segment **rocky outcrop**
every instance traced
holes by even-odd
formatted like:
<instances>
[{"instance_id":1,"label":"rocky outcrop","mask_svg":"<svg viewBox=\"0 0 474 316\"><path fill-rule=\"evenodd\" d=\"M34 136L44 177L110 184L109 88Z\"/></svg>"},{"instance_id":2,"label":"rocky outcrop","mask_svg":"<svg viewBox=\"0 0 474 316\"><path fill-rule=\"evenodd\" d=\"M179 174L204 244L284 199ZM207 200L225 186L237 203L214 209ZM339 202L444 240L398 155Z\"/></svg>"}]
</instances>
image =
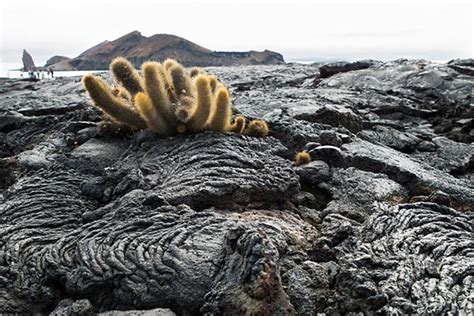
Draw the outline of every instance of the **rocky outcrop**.
<instances>
[{"instance_id":1,"label":"rocky outcrop","mask_svg":"<svg viewBox=\"0 0 474 316\"><path fill-rule=\"evenodd\" d=\"M36 69L32 56L31 56L24 48L22 57L23 67L23 71L32 71Z\"/></svg>"},{"instance_id":2,"label":"rocky outcrop","mask_svg":"<svg viewBox=\"0 0 474 316\"><path fill-rule=\"evenodd\" d=\"M53 65L62 62L71 60L70 59L70 58L63 56L58 56L56 55L47 60L45 66L43 67L49 67Z\"/></svg>"},{"instance_id":3,"label":"rocky outcrop","mask_svg":"<svg viewBox=\"0 0 474 316\"><path fill-rule=\"evenodd\" d=\"M325 64L318 68L320 73L319 78L327 78L334 75L338 73L346 72L363 69L366 69L375 64L375 61L367 60L368 61L346 62L338 62Z\"/></svg>"},{"instance_id":4,"label":"rocky outcrop","mask_svg":"<svg viewBox=\"0 0 474 316\"><path fill-rule=\"evenodd\" d=\"M266 50L262 52L253 51L243 52L225 52L213 51L203 47L177 36L165 34L158 34L148 37L143 36L140 32L134 31L119 38L113 41L105 41L83 52L77 57L72 59L67 62L62 61L62 66L72 68L79 70L101 70L108 69L110 62L116 57L121 56L126 58L138 68L144 62L150 60L162 61L168 58L174 59L186 66L215 66L238 65L279 64L284 63L282 55L278 53ZM59 70L60 66L59 64L55 66Z\"/></svg>"},{"instance_id":5,"label":"rocky outcrop","mask_svg":"<svg viewBox=\"0 0 474 316\"><path fill-rule=\"evenodd\" d=\"M459 72L470 76L474 76L474 59L470 58L472 59L460 59L452 60L448 62L449 67Z\"/></svg>"},{"instance_id":6,"label":"rocky outcrop","mask_svg":"<svg viewBox=\"0 0 474 316\"><path fill-rule=\"evenodd\" d=\"M63 71L71 71L76 70L70 63L70 58L63 56L54 56L47 60L47 61L44 67L44 68L49 69Z\"/></svg>"},{"instance_id":7,"label":"rocky outcrop","mask_svg":"<svg viewBox=\"0 0 474 316\"><path fill-rule=\"evenodd\" d=\"M289 65L207 68L230 86L236 110L249 117L263 117L269 122L271 134L265 138L213 133L161 138L146 130L128 137L101 137L95 126L103 115L90 105L78 78L62 78L34 83L8 79L0 81L3 106L0 116L0 313L39 312L66 315L131 311L138 314L231 314L298 315L362 313L371 314L469 314L471 306L474 203L472 125L472 97L473 77L452 68L450 64L436 64L425 61L399 60L332 75L313 85L320 68L314 65ZM305 149L314 161L297 167L291 162L296 152Z\"/></svg>"}]
</instances>

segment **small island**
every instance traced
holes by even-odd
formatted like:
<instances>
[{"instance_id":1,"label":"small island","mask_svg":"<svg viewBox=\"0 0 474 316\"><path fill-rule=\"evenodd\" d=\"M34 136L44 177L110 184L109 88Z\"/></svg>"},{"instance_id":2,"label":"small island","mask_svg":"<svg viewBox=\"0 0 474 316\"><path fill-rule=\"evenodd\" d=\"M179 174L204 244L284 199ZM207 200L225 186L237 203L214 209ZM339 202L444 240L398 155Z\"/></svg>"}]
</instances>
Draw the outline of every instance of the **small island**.
<instances>
[{"instance_id":1,"label":"small island","mask_svg":"<svg viewBox=\"0 0 474 316\"><path fill-rule=\"evenodd\" d=\"M236 52L215 51L205 48L178 36L166 34L158 34L148 37L143 36L140 32L134 31L112 41L105 41L94 46L88 49L75 58L70 58L63 56L52 56L46 63L44 67L56 71L87 70L106 70L111 62L115 57L125 57L137 67L147 60L153 60L162 61L169 58L175 59L185 66L197 66L201 67L212 66L264 65L277 64L281 64L285 63L283 56L279 53L267 50L260 52L256 51ZM31 65L32 60L28 58L28 64Z\"/></svg>"}]
</instances>

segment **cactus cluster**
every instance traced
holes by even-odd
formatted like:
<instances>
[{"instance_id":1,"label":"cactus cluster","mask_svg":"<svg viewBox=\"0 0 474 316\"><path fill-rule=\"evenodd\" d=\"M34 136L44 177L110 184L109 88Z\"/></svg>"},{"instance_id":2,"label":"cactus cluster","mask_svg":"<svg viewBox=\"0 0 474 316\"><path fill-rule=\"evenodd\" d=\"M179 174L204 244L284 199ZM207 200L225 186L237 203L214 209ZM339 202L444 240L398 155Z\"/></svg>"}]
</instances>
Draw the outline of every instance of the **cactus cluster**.
<instances>
[{"instance_id":1,"label":"cactus cluster","mask_svg":"<svg viewBox=\"0 0 474 316\"><path fill-rule=\"evenodd\" d=\"M298 166L311 162L311 158L310 154L306 151L299 151L301 152L297 152L294 159L295 165Z\"/></svg>"},{"instance_id":2,"label":"cactus cluster","mask_svg":"<svg viewBox=\"0 0 474 316\"><path fill-rule=\"evenodd\" d=\"M268 135L268 127L265 121L259 120L254 120L246 124L246 118L240 115L233 118L232 113L230 96L226 87L215 77L204 73L201 69L194 67L188 71L180 64L174 60L168 59L162 63L154 62L145 62L141 68L141 74L125 59L120 57L113 60L110 66L110 71L116 83L115 87L111 87L99 77L91 75L85 75L82 81L91 98L96 106L109 115L112 120L120 124L124 124L134 129L144 129L148 127L160 135L167 136L183 133L197 133L205 131L228 132L233 132L262 137Z\"/></svg>"}]
</instances>

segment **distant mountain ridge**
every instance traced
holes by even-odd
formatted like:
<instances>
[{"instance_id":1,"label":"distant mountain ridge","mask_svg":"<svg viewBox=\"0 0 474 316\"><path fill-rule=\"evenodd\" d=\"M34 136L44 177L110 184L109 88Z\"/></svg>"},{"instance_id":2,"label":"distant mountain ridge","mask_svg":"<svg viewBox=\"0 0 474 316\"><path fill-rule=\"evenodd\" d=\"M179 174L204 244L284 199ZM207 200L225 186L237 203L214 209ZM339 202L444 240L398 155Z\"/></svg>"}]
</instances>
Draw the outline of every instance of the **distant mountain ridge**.
<instances>
[{"instance_id":1,"label":"distant mountain ridge","mask_svg":"<svg viewBox=\"0 0 474 316\"><path fill-rule=\"evenodd\" d=\"M121 56L127 58L138 68L144 61L151 60L162 61L168 58L172 58L177 60L185 66L219 66L242 65L279 64L285 63L282 55L276 52L266 50L262 52L253 51L243 52L223 52L210 50L178 36L166 34L156 34L149 37L144 37L139 31L134 31L112 41L105 41L88 49L75 58L69 59L62 56L50 59L47 64L48 68L56 70L97 70L108 69L110 62L116 57ZM58 63L52 63L49 61L57 59Z\"/></svg>"}]
</instances>

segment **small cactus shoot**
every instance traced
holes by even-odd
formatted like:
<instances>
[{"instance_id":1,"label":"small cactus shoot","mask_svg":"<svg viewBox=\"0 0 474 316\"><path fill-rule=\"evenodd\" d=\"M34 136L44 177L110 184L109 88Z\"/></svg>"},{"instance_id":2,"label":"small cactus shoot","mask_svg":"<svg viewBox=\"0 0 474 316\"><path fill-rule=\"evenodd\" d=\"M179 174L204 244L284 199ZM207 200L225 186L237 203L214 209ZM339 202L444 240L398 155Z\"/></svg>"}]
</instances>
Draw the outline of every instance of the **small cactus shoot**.
<instances>
[{"instance_id":1,"label":"small cactus shoot","mask_svg":"<svg viewBox=\"0 0 474 316\"><path fill-rule=\"evenodd\" d=\"M309 153L305 151L301 151L296 154L294 160L296 166L298 166L309 163L311 161L311 157Z\"/></svg>"},{"instance_id":2,"label":"small cactus shoot","mask_svg":"<svg viewBox=\"0 0 474 316\"><path fill-rule=\"evenodd\" d=\"M268 135L269 131L269 130L268 126L266 122L262 120L254 120L249 123L247 127L244 131L244 134L251 136L258 137L264 137Z\"/></svg>"},{"instance_id":3,"label":"small cactus shoot","mask_svg":"<svg viewBox=\"0 0 474 316\"><path fill-rule=\"evenodd\" d=\"M234 123L232 124L231 131L235 133L241 133L244 131L246 122L245 117L240 115L236 117Z\"/></svg>"}]
</instances>

